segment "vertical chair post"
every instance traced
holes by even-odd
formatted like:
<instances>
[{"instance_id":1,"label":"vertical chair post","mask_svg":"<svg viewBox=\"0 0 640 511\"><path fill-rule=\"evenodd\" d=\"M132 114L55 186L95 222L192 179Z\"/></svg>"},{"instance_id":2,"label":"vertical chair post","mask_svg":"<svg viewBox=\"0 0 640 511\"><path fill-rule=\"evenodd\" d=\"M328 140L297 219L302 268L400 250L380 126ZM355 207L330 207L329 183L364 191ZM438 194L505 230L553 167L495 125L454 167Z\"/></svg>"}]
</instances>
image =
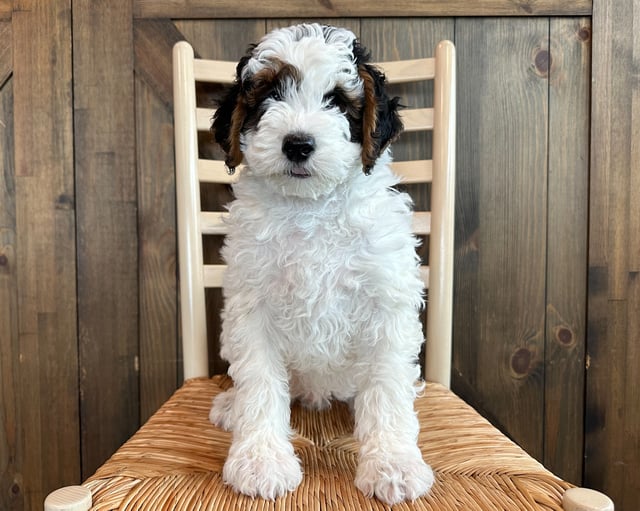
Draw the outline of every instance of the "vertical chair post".
<instances>
[{"instance_id":1,"label":"vertical chair post","mask_svg":"<svg viewBox=\"0 0 640 511\"><path fill-rule=\"evenodd\" d=\"M198 158L196 112L196 100L194 82L194 55L192 47L185 41L176 44L173 49L174 69L173 81L174 93L174 123L176 174L177 215L178 219L180 295L182 309L181 320L183 355L184 379L209 375L206 328L202 244L202 236L199 224L200 204L199 181L197 167Z\"/></svg>"},{"instance_id":2,"label":"vertical chair post","mask_svg":"<svg viewBox=\"0 0 640 511\"><path fill-rule=\"evenodd\" d=\"M428 380L450 387L452 342L454 233L455 177L456 69L455 46L449 41L442 41L436 48L436 67L434 85L434 121L432 157L433 165L433 174L431 196L432 225L430 239L429 264L430 269L429 282L425 375Z\"/></svg>"}]
</instances>

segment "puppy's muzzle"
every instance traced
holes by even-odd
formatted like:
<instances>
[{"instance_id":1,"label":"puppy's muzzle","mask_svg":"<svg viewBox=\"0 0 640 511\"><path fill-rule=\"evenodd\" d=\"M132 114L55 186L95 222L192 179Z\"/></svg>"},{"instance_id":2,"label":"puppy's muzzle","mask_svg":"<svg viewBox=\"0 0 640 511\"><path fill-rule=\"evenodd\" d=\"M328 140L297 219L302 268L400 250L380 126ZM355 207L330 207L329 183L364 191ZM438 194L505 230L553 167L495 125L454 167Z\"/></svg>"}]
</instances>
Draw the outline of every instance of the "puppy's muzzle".
<instances>
[{"instance_id":1,"label":"puppy's muzzle","mask_svg":"<svg viewBox=\"0 0 640 511\"><path fill-rule=\"evenodd\" d=\"M315 149L315 139L309 135L303 134L290 134L284 137L282 145L282 152L286 155L287 159L294 163L301 163L307 160L314 151Z\"/></svg>"}]
</instances>

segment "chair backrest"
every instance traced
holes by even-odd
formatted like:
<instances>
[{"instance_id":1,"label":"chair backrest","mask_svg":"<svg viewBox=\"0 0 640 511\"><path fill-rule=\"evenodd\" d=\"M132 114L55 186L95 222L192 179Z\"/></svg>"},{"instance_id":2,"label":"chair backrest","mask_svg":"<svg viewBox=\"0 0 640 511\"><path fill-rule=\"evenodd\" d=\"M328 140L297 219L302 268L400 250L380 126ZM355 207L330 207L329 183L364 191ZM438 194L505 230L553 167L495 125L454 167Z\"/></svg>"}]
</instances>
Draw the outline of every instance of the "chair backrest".
<instances>
[{"instance_id":1,"label":"chair backrest","mask_svg":"<svg viewBox=\"0 0 640 511\"><path fill-rule=\"evenodd\" d=\"M423 278L428 289L427 310L426 379L449 386L451 363L455 170L455 50L450 40L437 44L434 58L429 58L378 63L390 84L434 80L433 108L404 109L401 113L406 131L433 131L432 160L395 161L392 168L407 183L431 183L431 211L415 211L414 216L414 233L430 236L429 253L429 266L422 267ZM185 41L176 44L173 51L174 108L176 177L182 337L185 379L208 375L208 363L205 300L205 287L221 287L224 266L203 264L202 235L225 234L224 212L201 211L200 183L231 183L234 177L227 175L224 162L199 158L198 131L209 131L214 110L196 105L196 82L227 84L233 83L236 63L194 58L193 48Z\"/></svg>"}]
</instances>

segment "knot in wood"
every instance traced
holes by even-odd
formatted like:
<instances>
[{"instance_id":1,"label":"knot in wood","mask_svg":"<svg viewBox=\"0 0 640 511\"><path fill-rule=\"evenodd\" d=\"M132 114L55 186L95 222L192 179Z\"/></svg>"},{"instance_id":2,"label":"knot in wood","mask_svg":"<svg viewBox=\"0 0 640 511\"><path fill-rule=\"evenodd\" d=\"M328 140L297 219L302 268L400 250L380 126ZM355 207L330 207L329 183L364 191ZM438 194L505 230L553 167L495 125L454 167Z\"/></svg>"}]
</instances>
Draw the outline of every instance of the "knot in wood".
<instances>
[{"instance_id":1,"label":"knot in wood","mask_svg":"<svg viewBox=\"0 0 640 511\"><path fill-rule=\"evenodd\" d=\"M588 42L591 38L591 31L589 27L583 26L585 27L580 27L580 28L577 33L578 39L583 42Z\"/></svg>"},{"instance_id":2,"label":"knot in wood","mask_svg":"<svg viewBox=\"0 0 640 511\"><path fill-rule=\"evenodd\" d=\"M551 66L552 62L552 58L550 53L548 50L540 49L536 54L534 58L534 62L536 70L538 74L545 77L548 76L549 70Z\"/></svg>"},{"instance_id":3,"label":"knot in wood","mask_svg":"<svg viewBox=\"0 0 640 511\"><path fill-rule=\"evenodd\" d=\"M565 326L560 326L556 328L555 336L557 341L562 345L567 347L575 344L575 337L573 331L569 328Z\"/></svg>"},{"instance_id":4,"label":"knot in wood","mask_svg":"<svg viewBox=\"0 0 640 511\"><path fill-rule=\"evenodd\" d=\"M533 359L534 359L534 355L532 351L526 348L520 348L514 352L511 358L511 366L514 373L516 377L520 378L524 377L529 374Z\"/></svg>"}]
</instances>

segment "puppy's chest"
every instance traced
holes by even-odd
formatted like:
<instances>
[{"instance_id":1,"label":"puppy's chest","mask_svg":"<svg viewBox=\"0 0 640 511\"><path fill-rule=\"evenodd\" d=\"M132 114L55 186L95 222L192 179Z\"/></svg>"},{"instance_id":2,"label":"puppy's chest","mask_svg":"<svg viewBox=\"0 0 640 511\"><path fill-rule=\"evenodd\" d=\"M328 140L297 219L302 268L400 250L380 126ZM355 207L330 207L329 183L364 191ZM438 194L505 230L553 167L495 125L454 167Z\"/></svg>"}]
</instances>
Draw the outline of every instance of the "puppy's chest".
<instances>
[{"instance_id":1,"label":"puppy's chest","mask_svg":"<svg viewBox=\"0 0 640 511\"><path fill-rule=\"evenodd\" d=\"M271 299L277 297L291 307L328 306L327 302L347 300L362 282L365 276L359 260L364 252L364 240L357 234L336 224L329 224L313 228L300 228L294 224L287 227L265 254L261 264L268 269L269 281L267 285Z\"/></svg>"},{"instance_id":2,"label":"puppy's chest","mask_svg":"<svg viewBox=\"0 0 640 511\"><path fill-rule=\"evenodd\" d=\"M365 259L367 240L363 232L337 216L330 218L294 213L286 218L280 218L271 212L253 221L241 223L237 227L241 230L230 245L226 259L232 264L243 265L247 283L253 289L252 293L270 310L270 316L278 328L293 330L324 330L352 322L354 297L367 280Z\"/></svg>"},{"instance_id":3,"label":"puppy's chest","mask_svg":"<svg viewBox=\"0 0 640 511\"><path fill-rule=\"evenodd\" d=\"M308 232L291 229L288 233L286 241L275 253L276 257L265 260L265 266L269 267L272 277L265 287L265 299L274 327L282 333L281 340L286 343L285 351L289 353L289 362L294 368L303 369L310 362L317 368L330 364L334 366L349 362L354 349L353 342L361 328L356 306L359 290L367 278L356 262L363 241L347 233L328 229L320 229L310 237Z\"/></svg>"}]
</instances>

